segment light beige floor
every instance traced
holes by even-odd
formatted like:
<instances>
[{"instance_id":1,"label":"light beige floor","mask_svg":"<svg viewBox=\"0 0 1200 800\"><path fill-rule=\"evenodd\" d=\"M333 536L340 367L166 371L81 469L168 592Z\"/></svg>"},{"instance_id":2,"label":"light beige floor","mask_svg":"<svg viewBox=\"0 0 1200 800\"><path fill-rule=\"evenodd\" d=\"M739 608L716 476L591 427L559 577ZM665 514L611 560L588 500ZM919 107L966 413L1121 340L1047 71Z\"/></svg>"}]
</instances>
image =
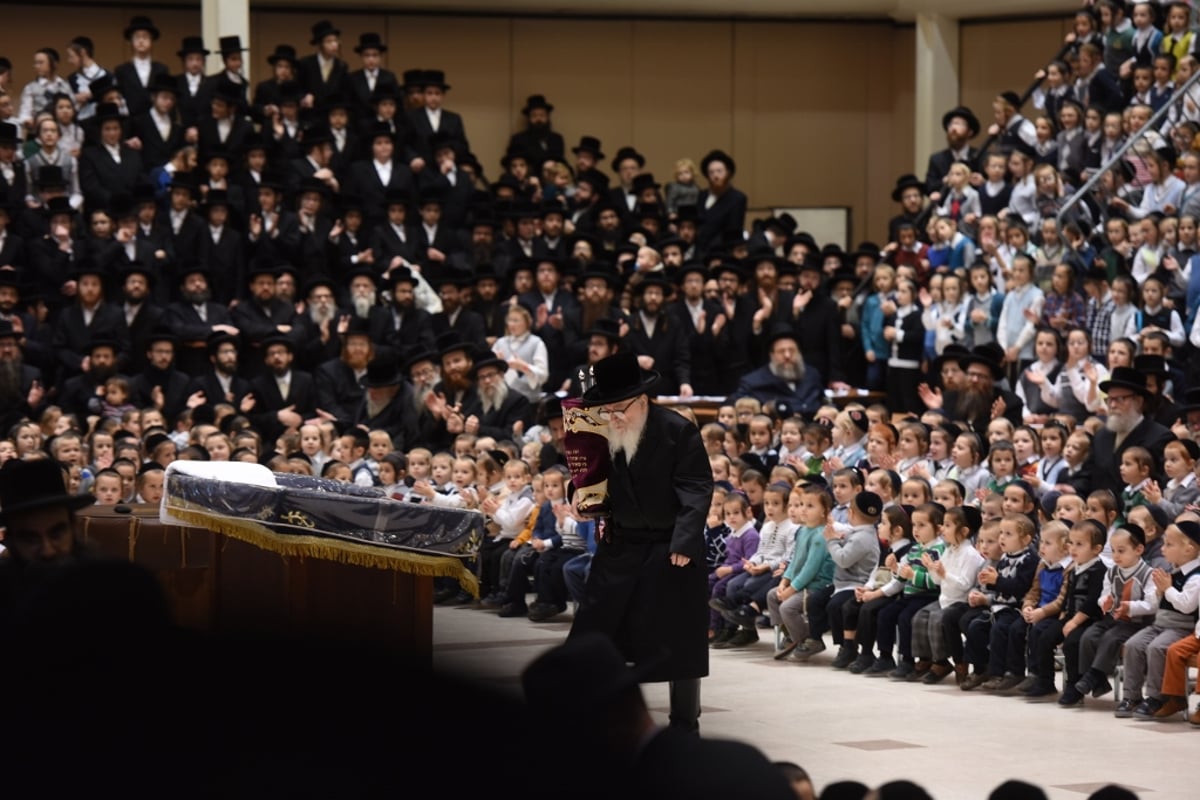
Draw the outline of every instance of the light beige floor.
<instances>
[{"instance_id":1,"label":"light beige floor","mask_svg":"<svg viewBox=\"0 0 1200 800\"><path fill-rule=\"evenodd\" d=\"M1107 782L1121 783L1145 798L1198 799L1197 756L1200 752L1200 729L1192 729L1181 716L1175 724L1114 719L1112 697L1087 701L1083 709L1062 709L1053 704L1030 705L1024 699L959 692L951 678L934 687L857 676L830 668L832 648L805 665L773 661L770 631L764 631L757 647L713 652L702 692L702 735L740 739L758 745L771 759L794 761L808 768L819 788L834 780L853 778L872 785L903 777L923 784L937 800L982 800L1002 781L1012 776L1041 785L1053 800L1081 800ZM434 666L476 678L487 685L518 692L520 671L542 651L563 640L570 626L570 613L545 623L499 618L494 612L462 607L434 607ZM665 722L667 703L666 684L644 686L654 716Z\"/></svg>"}]
</instances>

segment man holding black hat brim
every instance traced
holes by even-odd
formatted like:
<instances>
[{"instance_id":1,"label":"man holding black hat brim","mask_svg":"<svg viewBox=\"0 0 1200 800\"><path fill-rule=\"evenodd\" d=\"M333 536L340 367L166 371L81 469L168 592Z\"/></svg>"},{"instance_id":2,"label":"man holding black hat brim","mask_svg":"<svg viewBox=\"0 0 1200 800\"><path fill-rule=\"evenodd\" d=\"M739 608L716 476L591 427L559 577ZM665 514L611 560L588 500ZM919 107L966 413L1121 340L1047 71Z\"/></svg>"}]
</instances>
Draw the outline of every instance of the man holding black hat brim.
<instances>
[{"instance_id":1,"label":"man holding black hat brim","mask_svg":"<svg viewBox=\"0 0 1200 800\"><path fill-rule=\"evenodd\" d=\"M609 450L613 458L608 487L611 511L606 536L598 543L583 597L568 639L590 632L602 633L618 643L627 662L646 668L640 679L649 682L670 681L670 724L690 733L699 732L700 680L708 674L707 584L703 568L705 515L713 491L712 474L698 429L684 418L652 402L647 393L659 376L640 368L636 354L623 351L594 365L594 383L583 395L584 405L609 422Z\"/></svg>"},{"instance_id":2,"label":"man holding black hat brim","mask_svg":"<svg viewBox=\"0 0 1200 800\"><path fill-rule=\"evenodd\" d=\"M341 31L328 20L320 20L312 26L310 44L316 48L315 52L300 59L296 71L298 80L304 88L305 94L302 99L302 107L311 108L323 106L328 97L341 89L348 72L348 65L339 57Z\"/></svg>"},{"instance_id":3,"label":"man holding black hat brim","mask_svg":"<svg viewBox=\"0 0 1200 800\"><path fill-rule=\"evenodd\" d=\"M389 49L378 32L362 32L359 37L359 41L354 50L361 60L361 67L348 73L345 84L345 89L358 118L364 118L371 113L370 97L377 87L385 86L399 95L400 85L394 72L382 67L382 57Z\"/></svg>"},{"instance_id":4,"label":"man holding black hat brim","mask_svg":"<svg viewBox=\"0 0 1200 800\"><path fill-rule=\"evenodd\" d=\"M1119 499L1127 483L1120 477L1119 468L1123 452L1132 446L1141 446L1149 451L1153 460L1152 477L1163 485L1162 459L1164 446L1176 437L1169 429L1145 415L1146 402L1151 398L1144 374L1132 367L1115 367L1107 380L1100 383L1099 388L1105 395L1107 414L1104 427L1095 434L1089 457L1093 481L1093 490L1108 489Z\"/></svg>"},{"instance_id":5,"label":"man holding black hat brim","mask_svg":"<svg viewBox=\"0 0 1200 800\"><path fill-rule=\"evenodd\" d=\"M551 117L554 107L542 94L529 95L521 112L527 120L527 126L525 130L515 133L510 137L509 149L514 149L533 155L537 163L531 163L533 173L540 175L542 163L548 160L563 161L565 157L565 143L561 134L552 130Z\"/></svg>"},{"instance_id":6,"label":"man holding black hat brim","mask_svg":"<svg viewBox=\"0 0 1200 800\"><path fill-rule=\"evenodd\" d=\"M147 88L155 79L169 77L168 66L152 59L153 44L160 36L160 31L147 16L135 16L125 28L124 37L131 45L133 53L131 60L120 64L112 71L112 76L125 101L129 115L138 115L149 109L151 101Z\"/></svg>"},{"instance_id":7,"label":"man holding black hat brim","mask_svg":"<svg viewBox=\"0 0 1200 800\"><path fill-rule=\"evenodd\" d=\"M942 124L947 147L929 156L924 184L924 192L941 196L945 194L945 179L951 165L958 161L969 164L974 172L980 171L979 150L970 145L970 141L978 136L981 129L980 122L972 110L964 106L958 106L944 113L942 117ZM900 202L894 193L893 199Z\"/></svg>"}]
</instances>

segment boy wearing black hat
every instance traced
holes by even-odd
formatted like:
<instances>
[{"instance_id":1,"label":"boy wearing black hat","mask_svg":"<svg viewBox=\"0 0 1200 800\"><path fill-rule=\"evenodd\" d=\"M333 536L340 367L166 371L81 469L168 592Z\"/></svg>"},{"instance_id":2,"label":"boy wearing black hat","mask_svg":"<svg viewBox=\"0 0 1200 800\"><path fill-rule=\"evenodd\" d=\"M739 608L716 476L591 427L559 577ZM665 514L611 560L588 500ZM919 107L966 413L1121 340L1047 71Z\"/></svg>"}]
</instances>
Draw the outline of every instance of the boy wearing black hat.
<instances>
[{"instance_id":1,"label":"boy wearing black hat","mask_svg":"<svg viewBox=\"0 0 1200 800\"><path fill-rule=\"evenodd\" d=\"M109 73L94 60L95 48L93 40L86 36L75 36L67 46L67 61L75 67L75 71L67 78L72 90L70 94L77 108L76 119L80 121L88 119L95 113L95 101L89 89L89 83Z\"/></svg>"},{"instance_id":2,"label":"boy wearing black hat","mask_svg":"<svg viewBox=\"0 0 1200 800\"><path fill-rule=\"evenodd\" d=\"M382 66L383 55L389 50L379 33L373 32L360 33L359 42L353 49L360 59L361 67L348 73L345 83L346 90L359 118L365 117L371 110L370 99L377 87L385 87L399 95L400 86L395 73Z\"/></svg>"},{"instance_id":3,"label":"boy wearing black hat","mask_svg":"<svg viewBox=\"0 0 1200 800\"><path fill-rule=\"evenodd\" d=\"M123 193L132 195L136 184L143 172L143 162L140 154L124 143L124 121L116 105L109 103L99 103L95 118L100 136L96 143L85 146L79 158L79 174L80 186L89 207L108 207L114 196Z\"/></svg>"},{"instance_id":4,"label":"boy wearing black hat","mask_svg":"<svg viewBox=\"0 0 1200 800\"><path fill-rule=\"evenodd\" d=\"M196 126L201 118L209 113L210 95L204 91L205 69L206 59L210 52L204 45L203 38L199 36L185 36L182 40L177 56L181 60L183 71L178 75L171 78L177 88L178 104L182 121L186 128L190 129L190 136L195 137Z\"/></svg>"},{"instance_id":5,"label":"boy wearing black hat","mask_svg":"<svg viewBox=\"0 0 1200 800\"><path fill-rule=\"evenodd\" d=\"M117 66L113 71L113 76L127 104L130 116L145 112L151 106L151 98L147 89L155 78L169 78L169 69L163 64L153 60L153 44L160 36L160 31L147 16L135 16L125 28L124 37L129 43L133 52L132 59Z\"/></svg>"},{"instance_id":6,"label":"boy wearing black hat","mask_svg":"<svg viewBox=\"0 0 1200 800\"><path fill-rule=\"evenodd\" d=\"M315 52L300 59L297 68L297 77L304 89L302 104L305 108L312 108L324 105L329 96L341 89L348 71L348 65L339 57L341 31L328 20L320 20L311 27L312 35L309 44L315 48Z\"/></svg>"},{"instance_id":7,"label":"boy wearing black hat","mask_svg":"<svg viewBox=\"0 0 1200 800\"><path fill-rule=\"evenodd\" d=\"M33 124L35 115L48 105L51 97L56 94L63 94L69 97L73 94L70 84L58 74L59 54L54 48L44 47L35 52L33 62L35 78L23 87L17 117L31 136L34 132Z\"/></svg>"},{"instance_id":8,"label":"boy wearing black hat","mask_svg":"<svg viewBox=\"0 0 1200 800\"><path fill-rule=\"evenodd\" d=\"M431 137L438 132L458 141L466 152L471 150L461 115L443 108L445 92L450 89L442 70L425 70L422 81L423 85L424 104L422 108L409 111L407 116L410 128L414 136L413 147L416 152L417 158L413 166L414 171L418 171L433 160Z\"/></svg>"}]
</instances>

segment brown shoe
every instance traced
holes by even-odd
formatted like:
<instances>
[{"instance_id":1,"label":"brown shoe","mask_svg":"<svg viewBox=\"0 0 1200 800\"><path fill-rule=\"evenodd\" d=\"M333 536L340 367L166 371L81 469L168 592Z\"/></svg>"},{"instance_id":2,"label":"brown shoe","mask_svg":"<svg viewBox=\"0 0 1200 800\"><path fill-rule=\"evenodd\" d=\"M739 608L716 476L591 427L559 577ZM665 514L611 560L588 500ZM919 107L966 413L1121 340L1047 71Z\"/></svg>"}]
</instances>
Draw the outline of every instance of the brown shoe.
<instances>
[{"instance_id":1,"label":"brown shoe","mask_svg":"<svg viewBox=\"0 0 1200 800\"><path fill-rule=\"evenodd\" d=\"M1187 703L1186 698L1171 696L1165 698L1161 707L1155 713L1153 718L1157 721L1169 721L1178 714L1187 711Z\"/></svg>"},{"instance_id":2,"label":"brown shoe","mask_svg":"<svg viewBox=\"0 0 1200 800\"><path fill-rule=\"evenodd\" d=\"M976 673L967 676L959 683L959 688L964 691L971 691L981 687L992 678L985 673Z\"/></svg>"},{"instance_id":3,"label":"brown shoe","mask_svg":"<svg viewBox=\"0 0 1200 800\"><path fill-rule=\"evenodd\" d=\"M955 674L956 683L960 688L968 677L969 668L969 664L958 664L954 666L953 670Z\"/></svg>"},{"instance_id":4,"label":"brown shoe","mask_svg":"<svg viewBox=\"0 0 1200 800\"><path fill-rule=\"evenodd\" d=\"M1197 708L1197 710L1191 713L1188 717L1188 722L1194 727L1200 727L1200 708Z\"/></svg>"},{"instance_id":5,"label":"brown shoe","mask_svg":"<svg viewBox=\"0 0 1200 800\"><path fill-rule=\"evenodd\" d=\"M954 670L949 664L941 664L935 663L931 665L929 670L922 679L923 684L932 685L940 682Z\"/></svg>"}]
</instances>

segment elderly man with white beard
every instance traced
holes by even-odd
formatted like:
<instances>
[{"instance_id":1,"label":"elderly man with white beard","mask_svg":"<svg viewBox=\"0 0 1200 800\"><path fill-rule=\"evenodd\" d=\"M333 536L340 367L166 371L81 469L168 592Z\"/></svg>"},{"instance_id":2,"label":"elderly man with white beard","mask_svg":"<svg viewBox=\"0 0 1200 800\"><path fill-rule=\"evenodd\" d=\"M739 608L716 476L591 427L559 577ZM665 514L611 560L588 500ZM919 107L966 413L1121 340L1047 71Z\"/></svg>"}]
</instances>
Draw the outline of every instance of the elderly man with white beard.
<instances>
[{"instance_id":1,"label":"elderly man with white beard","mask_svg":"<svg viewBox=\"0 0 1200 800\"><path fill-rule=\"evenodd\" d=\"M476 403L465 408L464 432L481 436L489 436L499 439L519 439L533 422L535 409L526 396L510 389L505 380L508 362L494 356L478 359L473 363L469 373L476 387Z\"/></svg>"},{"instance_id":2,"label":"elderly man with white beard","mask_svg":"<svg viewBox=\"0 0 1200 800\"><path fill-rule=\"evenodd\" d=\"M1132 446L1141 446L1149 451L1154 461L1152 476L1162 486L1164 481L1162 470L1163 447L1175 438L1171 431L1144 414L1146 401L1151 395L1146 386L1145 376L1132 367L1115 367L1108 380L1099 383L1099 389L1106 394L1107 415L1104 428L1096 433L1090 452L1092 490L1108 489L1119 499L1126 484L1120 479L1119 468L1123 452Z\"/></svg>"},{"instance_id":3,"label":"elderly man with white beard","mask_svg":"<svg viewBox=\"0 0 1200 800\"><path fill-rule=\"evenodd\" d=\"M350 316L341 312L336 304L336 285L331 277L317 276L310 279L304 288L304 312L296 316L297 363L300 368L312 371L325 362L338 357L342 347L341 336L350 321Z\"/></svg>"},{"instance_id":4,"label":"elderly man with white beard","mask_svg":"<svg viewBox=\"0 0 1200 800\"><path fill-rule=\"evenodd\" d=\"M594 385L583 394L584 405L608 423L609 450L612 460L608 481L611 515L596 550L570 637L598 631L617 643L625 660L644 670L644 682L670 682L670 725L691 733L699 733L700 680L708 674L707 615L707 575L704 563L704 521L713 491L712 472L697 427L681 415L653 403L647 393L660 376L640 368L636 354L625 350L594 365Z\"/></svg>"},{"instance_id":5,"label":"elderly man with white beard","mask_svg":"<svg viewBox=\"0 0 1200 800\"><path fill-rule=\"evenodd\" d=\"M348 307L347 311L353 316L365 320L369 319L372 311L379 303L378 286L373 268L365 265L360 265L346 274Z\"/></svg>"},{"instance_id":6,"label":"elderly man with white beard","mask_svg":"<svg viewBox=\"0 0 1200 800\"><path fill-rule=\"evenodd\" d=\"M744 375L730 401L747 396L757 399L766 406L780 407L785 406L794 414L813 415L824 401L824 381L815 369L805 364L800 351L798 334L789 326L783 326L774 330L765 341L769 357L768 363Z\"/></svg>"}]
</instances>

